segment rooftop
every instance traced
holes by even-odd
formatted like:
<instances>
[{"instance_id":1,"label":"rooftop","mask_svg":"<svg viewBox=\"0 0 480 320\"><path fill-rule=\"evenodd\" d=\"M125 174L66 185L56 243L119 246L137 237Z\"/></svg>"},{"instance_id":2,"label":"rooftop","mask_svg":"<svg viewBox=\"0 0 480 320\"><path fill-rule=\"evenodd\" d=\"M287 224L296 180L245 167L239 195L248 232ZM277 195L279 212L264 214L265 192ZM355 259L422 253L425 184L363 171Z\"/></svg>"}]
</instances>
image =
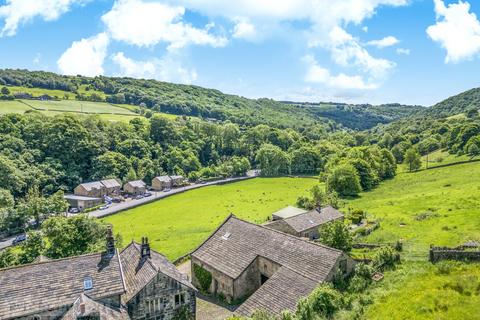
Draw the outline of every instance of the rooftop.
<instances>
[{"instance_id":1,"label":"rooftop","mask_svg":"<svg viewBox=\"0 0 480 320\"><path fill-rule=\"evenodd\" d=\"M71 194L68 194L64 195L64 198L70 200L81 200L85 201L92 200L101 200L100 198L90 197L75 195Z\"/></svg>"},{"instance_id":2,"label":"rooftop","mask_svg":"<svg viewBox=\"0 0 480 320\"><path fill-rule=\"evenodd\" d=\"M343 218L343 214L335 208L329 206L321 209L320 211L316 209L291 217L284 219L284 222L291 226L296 232L302 232L309 229L314 228L326 223L339 219Z\"/></svg>"},{"instance_id":3,"label":"rooftop","mask_svg":"<svg viewBox=\"0 0 480 320\"><path fill-rule=\"evenodd\" d=\"M278 211L273 213L272 215L281 219L285 219L291 217L307 212L308 211L304 209L291 206L288 206Z\"/></svg>"},{"instance_id":4,"label":"rooftop","mask_svg":"<svg viewBox=\"0 0 480 320\"><path fill-rule=\"evenodd\" d=\"M5 319L10 319L46 310L70 305L84 292L94 299L123 294L125 290L118 252L112 256L108 256L104 253L97 253L41 262L15 267L0 270L0 315L9 315ZM85 278L91 278L93 285L92 289L84 290L84 282Z\"/></svg>"}]
</instances>

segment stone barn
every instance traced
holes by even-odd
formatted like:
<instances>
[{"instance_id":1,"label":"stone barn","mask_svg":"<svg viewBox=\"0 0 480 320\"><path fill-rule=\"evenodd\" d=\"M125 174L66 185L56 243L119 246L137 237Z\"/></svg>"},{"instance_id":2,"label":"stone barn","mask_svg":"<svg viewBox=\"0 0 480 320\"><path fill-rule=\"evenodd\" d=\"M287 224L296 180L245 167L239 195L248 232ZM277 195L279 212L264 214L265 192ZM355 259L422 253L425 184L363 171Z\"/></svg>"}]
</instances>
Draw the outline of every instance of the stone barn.
<instances>
[{"instance_id":1,"label":"stone barn","mask_svg":"<svg viewBox=\"0 0 480 320\"><path fill-rule=\"evenodd\" d=\"M128 194L135 195L144 194L147 190L145 182L144 182L141 180L135 180L137 181L132 181L125 183L123 187L123 191Z\"/></svg>"},{"instance_id":2,"label":"stone barn","mask_svg":"<svg viewBox=\"0 0 480 320\"><path fill-rule=\"evenodd\" d=\"M152 189L159 191L166 189L170 189L172 186L172 179L168 176L159 176L152 179Z\"/></svg>"},{"instance_id":3,"label":"stone barn","mask_svg":"<svg viewBox=\"0 0 480 320\"><path fill-rule=\"evenodd\" d=\"M185 310L194 316L196 309L196 290L184 275L162 255L150 249L148 240L144 239L141 244L133 242L120 252L115 249L111 228L107 237L107 248L105 252L89 254L54 260L39 260L31 264L4 269L0 269L0 319L5 320L17 319L21 320L34 319L93 319L148 320L159 319L170 320Z\"/></svg>"},{"instance_id":4,"label":"stone barn","mask_svg":"<svg viewBox=\"0 0 480 320\"><path fill-rule=\"evenodd\" d=\"M184 185L185 185L186 181L184 177L179 175L173 175L175 176L170 176L172 183L172 187L180 187Z\"/></svg>"},{"instance_id":5,"label":"stone barn","mask_svg":"<svg viewBox=\"0 0 480 320\"><path fill-rule=\"evenodd\" d=\"M106 195L110 196L119 195L121 190L121 184L115 179L107 179L105 180L101 180L101 183L105 186L106 190Z\"/></svg>"},{"instance_id":6,"label":"stone barn","mask_svg":"<svg viewBox=\"0 0 480 320\"><path fill-rule=\"evenodd\" d=\"M250 316L255 310L263 309L275 315L279 315L284 310L295 310L298 300L306 296L321 283L332 280L340 272L345 276L351 272L354 266L354 261L342 251L318 244L272 229L241 220L231 215L212 235L191 254L192 283L199 289L215 295L224 297L227 301L232 302L246 300L236 311L240 315Z\"/></svg>"},{"instance_id":7,"label":"stone barn","mask_svg":"<svg viewBox=\"0 0 480 320\"><path fill-rule=\"evenodd\" d=\"M107 192L105 185L104 185L99 181L94 181L96 182L83 183L77 186L74 190L74 194L80 196L90 197L97 198L101 198L108 193Z\"/></svg>"},{"instance_id":8,"label":"stone barn","mask_svg":"<svg viewBox=\"0 0 480 320\"><path fill-rule=\"evenodd\" d=\"M68 202L70 208L77 208L80 210L88 209L89 208L94 207L103 203L103 199L101 198L95 198L76 195L66 194L68 195L64 195L64 199Z\"/></svg>"},{"instance_id":9,"label":"stone barn","mask_svg":"<svg viewBox=\"0 0 480 320\"><path fill-rule=\"evenodd\" d=\"M319 209L315 209L301 213L289 216L285 218L276 220L265 224L265 226L274 229L299 237L303 237L312 240L318 239L320 235L320 227L325 224L337 220L344 220L344 214L330 206Z\"/></svg>"}]
</instances>

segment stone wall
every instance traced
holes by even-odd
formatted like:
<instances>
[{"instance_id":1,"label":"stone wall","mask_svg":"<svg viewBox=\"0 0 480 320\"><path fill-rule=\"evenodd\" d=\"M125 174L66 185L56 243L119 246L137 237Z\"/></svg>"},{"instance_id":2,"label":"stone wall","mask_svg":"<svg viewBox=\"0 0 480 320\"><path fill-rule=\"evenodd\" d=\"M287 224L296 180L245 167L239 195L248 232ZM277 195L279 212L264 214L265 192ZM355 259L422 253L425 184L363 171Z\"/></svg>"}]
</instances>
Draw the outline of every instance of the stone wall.
<instances>
[{"instance_id":1,"label":"stone wall","mask_svg":"<svg viewBox=\"0 0 480 320\"><path fill-rule=\"evenodd\" d=\"M299 237L302 236L297 232L283 220L277 220L272 222L264 224L264 226L275 230L283 232L289 234Z\"/></svg>"},{"instance_id":2,"label":"stone wall","mask_svg":"<svg viewBox=\"0 0 480 320\"><path fill-rule=\"evenodd\" d=\"M442 260L448 260L469 261L480 261L480 250L466 250L462 248L435 247L431 246L429 253L429 258L430 262L435 263Z\"/></svg>"},{"instance_id":3,"label":"stone wall","mask_svg":"<svg viewBox=\"0 0 480 320\"><path fill-rule=\"evenodd\" d=\"M196 258L192 257L191 261L192 279L192 283L196 288L201 288L200 284L193 271L194 270L193 265L195 264L203 268L212 274L212 281L208 293L219 295L219 294L223 295L228 302L233 301L234 297L234 280L228 276L213 268L203 263Z\"/></svg>"},{"instance_id":4,"label":"stone wall","mask_svg":"<svg viewBox=\"0 0 480 320\"><path fill-rule=\"evenodd\" d=\"M160 273L149 284L139 291L139 293L127 303L128 312L132 320L146 319L144 320L156 319L169 320L173 318L181 308L185 307L189 310L191 314L195 315L196 309L196 296L195 291L189 288L177 281ZM178 300L176 302L176 295Z\"/></svg>"},{"instance_id":5,"label":"stone wall","mask_svg":"<svg viewBox=\"0 0 480 320\"><path fill-rule=\"evenodd\" d=\"M244 271L238 278L234 280L234 297L233 295L234 300L241 300L247 297L257 290L261 286L261 281L260 272L258 266L257 259L255 259Z\"/></svg>"}]
</instances>

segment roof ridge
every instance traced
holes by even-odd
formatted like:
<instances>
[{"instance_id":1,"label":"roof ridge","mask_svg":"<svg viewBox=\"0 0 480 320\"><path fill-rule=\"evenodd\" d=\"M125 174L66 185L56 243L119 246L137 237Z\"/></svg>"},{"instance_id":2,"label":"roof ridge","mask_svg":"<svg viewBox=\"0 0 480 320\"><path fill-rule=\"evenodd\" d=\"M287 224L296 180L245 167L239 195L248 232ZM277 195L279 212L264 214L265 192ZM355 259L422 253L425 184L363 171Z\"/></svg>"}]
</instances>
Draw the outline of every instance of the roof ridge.
<instances>
[{"instance_id":1,"label":"roof ridge","mask_svg":"<svg viewBox=\"0 0 480 320\"><path fill-rule=\"evenodd\" d=\"M244 220L240 219L235 216L232 217L236 219L239 221L258 227L262 228L266 230L278 233L291 238L294 239L307 243L315 245L323 248L342 253L344 253L343 251L325 245L310 241L311 240L306 240L299 237L282 232L278 230L272 229L262 225L257 224ZM213 235L216 231L212 234Z\"/></svg>"},{"instance_id":2,"label":"roof ridge","mask_svg":"<svg viewBox=\"0 0 480 320\"><path fill-rule=\"evenodd\" d=\"M224 221L211 233L209 237L202 242L193 250L188 254L190 255L194 253L204 245L208 240L212 238L214 234L216 234L223 225L227 223L230 219L234 218L238 220L242 221L242 220L238 218L232 213L230 213Z\"/></svg>"},{"instance_id":3,"label":"roof ridge","mask_svg":"<svg viewBox=\"0 0 480 320\"><path fill-rule=\"evenodd\" d=\"M119 250L117 247L116 252L120 269L120 271L122 282L123 287L125 293L127 290L126 283L125 281L123 267Z\"/></svg>"},{"instance_id":4,"label":"roof ridge","mask_svg":"<svg viewBox=\"0 0 480 320\"><path fill-rule=\"evenodd\" d=\"M99 252L89 253L78 255L61 258L55 259L51 259L47 261L32 262L30 263L12 266L4 268L0 268L0 272L9 270L19 268L43 264L56 262L60 261L71 260L76 258L92 256L106 253L103 251Z\"/></svg>"}]
</instances>

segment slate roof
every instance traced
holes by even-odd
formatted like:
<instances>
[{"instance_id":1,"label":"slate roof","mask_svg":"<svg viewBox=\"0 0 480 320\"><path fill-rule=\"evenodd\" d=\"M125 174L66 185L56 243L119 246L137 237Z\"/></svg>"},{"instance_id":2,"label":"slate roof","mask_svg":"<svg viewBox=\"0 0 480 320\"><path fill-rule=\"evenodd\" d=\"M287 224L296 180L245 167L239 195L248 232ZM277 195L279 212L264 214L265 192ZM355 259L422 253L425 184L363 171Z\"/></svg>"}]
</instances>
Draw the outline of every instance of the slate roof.
<instances>
[{"instance_id":1,"label":"slate roof","mask_svg":"<svg viewBox=\"0 0 480 320\"><path fill-rule=\"evenodd\" d=\"M343 255L342 251L308 241L271 229L241 220L232 215L204 242L190 255L234 279L238 278L258 255L269 259L296 272L301 275L318 283L327 280L338 259Z\"/></svg>"},{"instance_id":2,"label":"slate roof","mask_svg":"<svg viewBox=\"0 0 480 320\"><path fill-rule=\"evenodd\" d=\"M172 179L168 176L157 176L159 177L155 177L154 180L156 179L156 180L164 182L171 182Z\"/></svg>"},{"instance_id":3,"label":"slate roof","mask_svg":"<svg viewBox=\"0 0 480 320\"><path fill-rule=\"evenodd\" d=\"M69 200L89 201L96 200L101 200L101 198L99 198L83 196L69 194L65 194L67 195L64 195L64 199Z\"/></svg>"},{"instance_id":4,"label":"slate roof","mask_svg":"<svg viewBox=\"0 0 480 320\"><path fill-rule=\"evenodd\" d=\"M295 311L297 303L300 299L309 295L316 287L318 283L295 272L285 267L282 267L244 302L235 312L241 315L248 316L258 310L263 310L273 314L279 314L285 310Z\"/></svg>"},{"instance_id":5,"label":"slate roof","mask_svg":"<svg viewBox=\"0 0 480 320\"><path fill-rule=\"evenodd\" d=\"M122 187L116 179L104 179L106 180L101 180L101 183L107 188L113 188Z\"/></svg>"},{"instance_id":6,"label":"slate roof","mask_svg":"<svg viewBox=\"0 0 480 320\"><path fill-rule=\"evenodd\" d=\"M81 294L75 301L72 306L67 312L60 320L77 320L77 317L80 316L86 317L90 316L93 318L98 315L101 320L131 320L126 309L122 308L117 308L113 307L94 301L84 294ZM81 307L79 306L83 303L85 306L85 310L83 314L81 311Z\"/></svg>"},{"instance_id":7,"label":"slate roof","mask_svg":"<svg viewBox=\"0 0 480 320\"><path fill-rule=\"evenodd\" d=\"M302 232L312 228L315 228L332 221L343 218L343 214L341 212L330 206L322 208L320 212L316 209L288 218L284 219L283 221L293 228L297 232Z\"/></svg>"},{"instance_id":8,"label":"slate roof","mask_svg":"<svg viewBox=\"0 0 480 320\"><path fill-rule=\"evenodd\" d=\"M104 188L104 185L99 181L96 181L92 182L84 183L80 184L85 190L90 191L93 189L100 189Z\"/></svg>"},{"instance_id":9,"label":"slate roof","mask_svg":"<svg viewBox=\"0 0 480 320\"><path fill-rule=\"evenodd\" d=\"M181 273L169 260L162 255L152 250L150 252L152 257L143 259L141 257L141 245L133 241L120 253L126 286L126 294L122 298L122 302L126 303L132 299L143 288L160 272L173 279L194 290L196 290L189 281L186 276Z\"/></svg>"},{"instance_id":10,"label":"slate roof","mask_svg":"<svg viewBox=\"0 0 480 320\"><path fill-rule=\"evenodd\" d=\"M307 210L291 206L288 206L276 212L272 213L272 215L281 219L285 219L291 217L307 212Z\"/></svg>"},{"instance_id":11,"label":"slate roof","mask_svg":"<svg viewBox=\"0 0 480 320\"><path fill-rule=\"evenodd\" d=\"M71 305L79 295L86 291L91 298L95 300L106 297L123 294L125 290L118 252L112 257L108 257L104 252L42 262L0 270L0 319L10 319L20 316L40 312L47 309L52 309ZM86 277L91 277L93 284L93 288L89 290L84 290L83 282Z\"/></svg>"},{"instance_id":12,"label":"slate roof","mask_svg":"<svg viewBox=\"0 0 480 320\"><path fill-rule=\"evenodd\" d=\"M135 180L137 181L130 181L125 184L128 185L129 185L133 187L141 188L146 186L146 183L144 181L140 180Z\"/></svg>"}]
</instances>

